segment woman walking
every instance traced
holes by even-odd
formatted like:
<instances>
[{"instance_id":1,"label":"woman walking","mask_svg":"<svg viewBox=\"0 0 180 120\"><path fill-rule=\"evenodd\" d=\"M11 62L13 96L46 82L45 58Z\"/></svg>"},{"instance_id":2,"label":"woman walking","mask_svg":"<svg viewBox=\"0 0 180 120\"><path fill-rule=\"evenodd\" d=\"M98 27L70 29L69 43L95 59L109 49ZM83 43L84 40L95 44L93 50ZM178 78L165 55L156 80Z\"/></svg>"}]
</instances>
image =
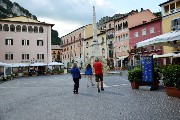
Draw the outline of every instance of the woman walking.
<instances>
[{"instance_id":1,"label":"woman walking","mask_svg":"<svg viewBox=\"0 0 180 120\"><path fill-rule=\"evenodd\" d=\"M74 83L74 92L73 90L74 94L78 94L79 83L80 75L80 71L78 67L77 68L77 63L75 63L74 62L73 67L70 72L72 75Z\"/></svg>"},{"instance_id":2,"label":"woman walking","mask_svg":"<svg viewBox=\"0 0 180 120\"><path fill-rule=\"evenodd\" d=\"M87 87L89 87L88 82L89 81L91 81L92 86L96 85L94 83L93 85L92 79L93 71L92 73L92 68L90 64L89 63L86 67L85 74L88 79L87 82Z\"/></svg>"}]
</instances>

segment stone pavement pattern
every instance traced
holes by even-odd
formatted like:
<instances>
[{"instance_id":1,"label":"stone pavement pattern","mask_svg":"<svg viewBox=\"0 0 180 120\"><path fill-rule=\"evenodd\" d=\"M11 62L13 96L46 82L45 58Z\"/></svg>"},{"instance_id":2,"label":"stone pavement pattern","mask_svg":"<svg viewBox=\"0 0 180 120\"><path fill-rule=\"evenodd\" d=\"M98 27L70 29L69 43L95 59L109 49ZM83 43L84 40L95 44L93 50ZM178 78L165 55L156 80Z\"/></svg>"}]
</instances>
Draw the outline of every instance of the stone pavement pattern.
<instances>
[{"instance_id":1,"label":"stone pavement pattern","mask_svg":"<svg viewBox=\"0 0 180 120\"><path fill-rule=\"evenodd\" d=\"M27 77L20 78L0 84L0 120L180 120L180 98L168 97L163 89L156 91L133 90L131 89L126 73L121 76L116 75L110 76L104 76L105 87L105 91L98 93L97 88L95 87L86 87L86 78L81 78L80 83L79 94L73 94L73 84L72 77L68 74L63 75L42 76L32 77Z\"/></svg>"}]
</instances>

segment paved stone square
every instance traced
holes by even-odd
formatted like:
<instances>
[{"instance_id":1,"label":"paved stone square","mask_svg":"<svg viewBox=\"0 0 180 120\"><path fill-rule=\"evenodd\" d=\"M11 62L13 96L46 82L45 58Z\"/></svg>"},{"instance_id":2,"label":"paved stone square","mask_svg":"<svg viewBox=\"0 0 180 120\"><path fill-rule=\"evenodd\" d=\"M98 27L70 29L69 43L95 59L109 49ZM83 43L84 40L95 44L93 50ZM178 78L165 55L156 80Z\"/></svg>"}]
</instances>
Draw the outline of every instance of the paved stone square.
<instances>
[{"instance_id":1,"label":"paved stone square","mask_svg":"<svg viewBox=\"0 0 180 120\"><path fill-rule=\"evenodd\" d=\"M72 78L70 74L58 75L45 76L29 77L24 77L2 83L0 85L0 120L180 120L180 99L173 97L168 97L164 91L163 87L156 91L139 90L135 90L131 89L130 83L127 79L127 72L123 72L123 76L118 75L104 76L105 91L98 93L97 88L94 86L87 87L86 82L87 78L81 78L80 83L79 94L73 94L73 83Z\"/></svg>"}]
</instances>

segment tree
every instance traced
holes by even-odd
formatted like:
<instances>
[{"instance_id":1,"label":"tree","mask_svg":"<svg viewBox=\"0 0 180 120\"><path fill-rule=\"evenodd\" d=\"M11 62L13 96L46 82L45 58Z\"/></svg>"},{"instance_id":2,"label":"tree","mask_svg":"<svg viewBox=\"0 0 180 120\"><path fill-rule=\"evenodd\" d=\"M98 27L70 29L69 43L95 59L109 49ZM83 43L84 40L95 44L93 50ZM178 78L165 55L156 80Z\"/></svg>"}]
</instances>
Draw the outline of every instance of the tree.
<instances>
[{"instance_id":1,"label":"tree","mask_svg":"<svg viewBox=\"0 0 180 120\"><path fill-rule=\"evenodd\" d=\"M51 45L61 45L61 40L58 36L58 32L55 30L51 29Z\"/></svg>"}]
</instances>

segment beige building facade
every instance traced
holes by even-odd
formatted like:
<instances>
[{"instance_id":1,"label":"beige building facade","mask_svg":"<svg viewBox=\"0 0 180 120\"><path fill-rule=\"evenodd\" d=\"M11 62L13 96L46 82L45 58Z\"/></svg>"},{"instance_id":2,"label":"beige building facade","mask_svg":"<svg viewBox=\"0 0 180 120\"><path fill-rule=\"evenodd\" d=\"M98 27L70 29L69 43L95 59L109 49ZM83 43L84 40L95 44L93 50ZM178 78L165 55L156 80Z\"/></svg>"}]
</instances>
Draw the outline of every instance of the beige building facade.
<instances>
[{"instance_id":1,"label":"beige building facade","mask_svg":"<svg viewBox=\"0 0 180 120\"><path fill-rule=\"evenodd\" d=\"M52 62L62 62L62 50L63 50L61 46L59 45L51 45L51 52L52 58Z\"/></svg>"},{"instance_id":2,"label":"beige building facade","mask_svg":"<svg viewBox=\"0 0 180 120\"><path fill-rule=\"evenodd\" d=\"M162 28L163 34L165 34L169 32L175 32L173 31L180 32L180 26L180 0L171 0L167 1L159 5L161 7L162 21ZM169 46L163 46L164 54L175 52L177 48L177 47L173 42L169 44L171 45ZM172 63L172 58L168 57L166 58L164 58L164 64L167 64ZM179 39L178 41L180 41ZM175 57L174 59L176 59Z\"/></svg>"},{"instance_id":3,"label":"beige building facade","mask_svg":"<svg viewBox=\"0 0 180 120\"><path fill-rule=\"evenodd\" d=\"M79 67L82 66L83 66L84 62L84 55L85 57L84 52L85 50L84 39L88 38L92 36L92 32L93 28L92 29L92 24L88 24L90 25L86 25L79 28L66 35L61 37L61 39L62 43L61 43L63 51L62 60L62 61L67 68L72 67L72 63L75 62L77 63Z\"/></svg>"}]
</instances>

